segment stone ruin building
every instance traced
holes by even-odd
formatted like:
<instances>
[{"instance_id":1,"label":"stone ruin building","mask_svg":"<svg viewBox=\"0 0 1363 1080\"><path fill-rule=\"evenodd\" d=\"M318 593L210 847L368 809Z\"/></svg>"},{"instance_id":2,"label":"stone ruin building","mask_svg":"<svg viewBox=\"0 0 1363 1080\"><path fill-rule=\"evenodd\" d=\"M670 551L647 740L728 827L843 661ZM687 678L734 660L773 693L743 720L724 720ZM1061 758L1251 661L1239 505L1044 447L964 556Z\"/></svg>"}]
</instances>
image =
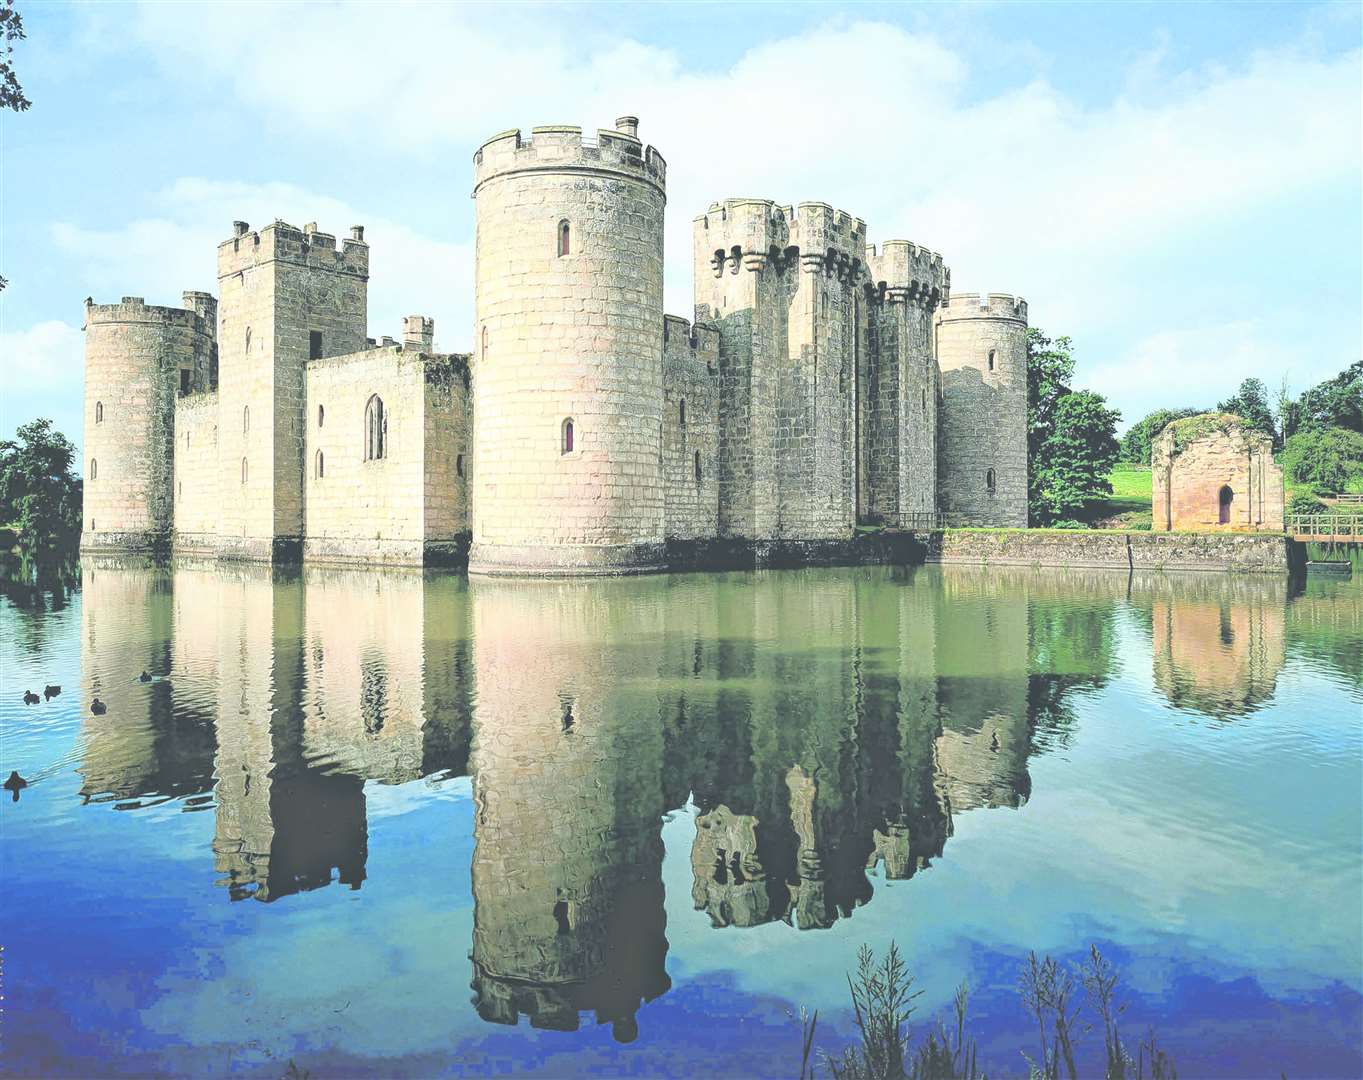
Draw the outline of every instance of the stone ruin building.
<instances>
[{"instance_id":1,"label":"stone ruin building","mask_svg":"<svg viewBox=\"0 0 1363 1080\"><path fill-rule=\"evenodd\" d=\"M472 354L435 353L432 319L408 316L400 340L368 336L368 248L359 225L345 238L277 221L256 231L240 221L218 249L219 296L189 291L181 308L150 306L137 297L86 307L84 550L175 551L243 559L466 564L471 572L609 573L659 569L708 545L751 552L850 539L860 524L910 530L950 523L1026 526L1026 302L1003 294L953 294L942 257L905 240L868 244L865 223L825 204L728 198L694 219L695 321L663 315L664 159L637 138L637 119L624 117L589 141L576 126L503 131L475 153L476 319Z\"/></svg>"},{"instance_id":2,"label":"stone ruin building","mask_svg":"<svg viewBox=\"0 0 1363 1080\"><path fill-rule=\"evenodd\" d=\"M1152 530L1157 531L1200 530L1281 531L1284 526L1284 486L1282 470L1274 461L1271 436L1248 426L1242 418L1230 414L1206 413L1170 422L1152 443Z\"/></svg>"}]
</instances>

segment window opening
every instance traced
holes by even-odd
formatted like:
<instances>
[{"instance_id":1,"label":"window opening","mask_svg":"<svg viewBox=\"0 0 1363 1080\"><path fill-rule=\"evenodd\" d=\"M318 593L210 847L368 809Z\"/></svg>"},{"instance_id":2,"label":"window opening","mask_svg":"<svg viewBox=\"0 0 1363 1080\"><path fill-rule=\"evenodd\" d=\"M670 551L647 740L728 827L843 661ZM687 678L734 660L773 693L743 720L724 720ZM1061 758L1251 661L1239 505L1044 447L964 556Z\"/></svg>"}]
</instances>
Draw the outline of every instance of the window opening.
<instances>
[{"instance_id":1,"label":"window opening","mask_svg":"<svg viewBox=\"0 0 1363 1080\"><path fill-rule=\"evenodd\" d=\"M569 418L564 420L562 427L561 448L561 453L565 454L573 452L575 436L573 419Z\"/></svg>"},{"instance_id":2,"label":"window opening","mask_svg":"<svg viewBox=\"0 0 1363 1080\"><path fill-rule=\"evenodd\" d=\"M1219 492L1218 524L1229 524L1231 520L1231 510L1233 499L1233 490L1228 486L1222 486Z\"/></svg>"},{"instance_id":3,"label":"window opening","mask_svg":"<svg viewBox=\"0 0 1363 1080\"><path fill-rule=\"evenodd\" d=\"M318 359L322 357L322 332L318 330L311 330L309 333L309 359Z\"/></svg>"},{"instance_id":4,"label":"window opening","mask_svg":"<svg viewBox=\"0 0 1363 1080\"><path fill-rule=\"evenodd\" d=\"M387 418L382 400L378 395L371 395L366 406L365 423L365 460L378 460L386 457L386 434Z\"/></svg>"},{"instance_id":5,"label":"window opening","mask_svg":"<svg viewBox=\"0 0 1363 1080\"><path fill-rule=\"evenodd\" d=\"M561 220L558 227L558 247L557 254L561 257L571 254L571 236L570 223L566 220Z\"/></svg>"}]
</instances>

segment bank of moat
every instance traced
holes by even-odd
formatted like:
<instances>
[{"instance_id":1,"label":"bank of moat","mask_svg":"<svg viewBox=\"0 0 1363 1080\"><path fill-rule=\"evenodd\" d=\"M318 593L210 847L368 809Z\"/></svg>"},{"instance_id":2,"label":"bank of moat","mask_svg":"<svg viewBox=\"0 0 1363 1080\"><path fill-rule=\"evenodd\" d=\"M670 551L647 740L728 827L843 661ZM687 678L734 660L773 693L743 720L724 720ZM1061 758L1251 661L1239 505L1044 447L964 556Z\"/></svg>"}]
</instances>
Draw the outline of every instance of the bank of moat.
<instances>
[{"instance_id":1,"label":"bank of moat","mask_svg":"<svg viewBox=\"0 0 1363 1080\"><path fill-rule=\"evenodd\" d=\"M218 295L188 291L182 308L86 301L84 550L178 550L230 558L408 563L463 562L481 573L622 573L664 568L679 544L719 542L736 546L849 541L860 524L914 529L942 524L1026 525L1026 303L1008 294L953 294L943 257L905 240L868 244L865 222L825 204L731 198L694 219L695 313L692 321L662 313L666 162L639 140L632 116L589 139L575 126L502 132L474 155L476 323L471 353L435 353L432 319L408 316L400 340L368 336L369 249L359 225L345 238L277 221L256 231L240 221L218 249Z\"/></svg>"}]
</instances>

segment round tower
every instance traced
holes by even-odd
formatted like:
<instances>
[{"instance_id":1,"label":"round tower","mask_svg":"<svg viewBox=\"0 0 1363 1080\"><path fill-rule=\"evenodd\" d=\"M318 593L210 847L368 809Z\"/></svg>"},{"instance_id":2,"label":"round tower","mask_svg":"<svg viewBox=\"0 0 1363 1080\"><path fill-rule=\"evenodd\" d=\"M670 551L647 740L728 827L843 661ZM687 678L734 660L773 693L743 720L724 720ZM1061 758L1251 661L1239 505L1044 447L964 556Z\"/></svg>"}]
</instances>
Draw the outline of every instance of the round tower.
<instances>
[{"instance_id":1,"label":"round tower","mask_svg":"<svg viewBox=\"0 0 1363 1080\"><path fill-rule=\"evenodd\" d=\"M952 294L939 307L936 318L936 352L942 384L938 424L938 474L939 506L948 523L1024 528L1028 524L1027 407L1027 305L1023 299L1003 294Z\"/></svg>"},{"instance_id":2,"label":"round tower","mask_svg":"<svg viewBox=\"0 0 1363 1080\"><path fill-rule=\"evenodd\" d=\"M475 155L476 261L475 395L470 573L593 574L638 572L662 566L665 500L662 469L663 228L666 165L656 150L639 143L636 118L624 117L592 143L575 127L535 127L528 141L515 129L490 138Z\"/></svg>"},{"instance_id":3,"label":"round tower","mask_svg":"<svg viewBox=\"0 0 1363 1080\"><path fill-rule=\"evenodd\" d=\"M168 545L173 522L172 484L176 393L203 388L216 334L209 305L175 308L146 305L141 297L124 297L118 304L98 305L87 299L85 311L85 391L82 549L142 550L160 549Z\"/></svg>"}]
</instances>

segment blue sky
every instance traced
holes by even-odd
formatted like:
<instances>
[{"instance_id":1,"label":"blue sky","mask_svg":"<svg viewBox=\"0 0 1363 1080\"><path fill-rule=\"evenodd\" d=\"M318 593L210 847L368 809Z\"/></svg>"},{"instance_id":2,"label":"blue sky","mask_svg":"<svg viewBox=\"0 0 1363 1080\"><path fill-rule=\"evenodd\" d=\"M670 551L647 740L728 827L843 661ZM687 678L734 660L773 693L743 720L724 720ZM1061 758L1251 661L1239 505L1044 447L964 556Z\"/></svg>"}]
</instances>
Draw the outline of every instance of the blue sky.
<instances>
[{"instance_id":1,"label":"blue sky","mask_svg":"<svg viewBox=\"0 0 1363 1080\"><path fill-rule=\"evenodd\" d=\"M14 55L32 110L0 117L0 270L11 282L0 298L0 430L44 414L80 441L82 301L130 294L173 305L187 288L216 291L214 251L235 220L313 222L333 234L363 223L372 247L370 334L397 333L404 313L433 314L440 347L466 351L472 343L471 155L485 137L506 127L573 122L591 130L630 112L668 161L667 310L691 314L690 219L713 200L736 195L830 202L867 220L870 240L909 239L944 253L957 291L1010 291L1028 298L1033 326L1075 338L1081 384L1105 392L1131 422L1158 405L1212 405L1250 374L1300 390L1357 360L1363 311L1360 14L1359 4L640 5L40 4L18 0L30 35Z\"/></svg>"}]
</instances>

